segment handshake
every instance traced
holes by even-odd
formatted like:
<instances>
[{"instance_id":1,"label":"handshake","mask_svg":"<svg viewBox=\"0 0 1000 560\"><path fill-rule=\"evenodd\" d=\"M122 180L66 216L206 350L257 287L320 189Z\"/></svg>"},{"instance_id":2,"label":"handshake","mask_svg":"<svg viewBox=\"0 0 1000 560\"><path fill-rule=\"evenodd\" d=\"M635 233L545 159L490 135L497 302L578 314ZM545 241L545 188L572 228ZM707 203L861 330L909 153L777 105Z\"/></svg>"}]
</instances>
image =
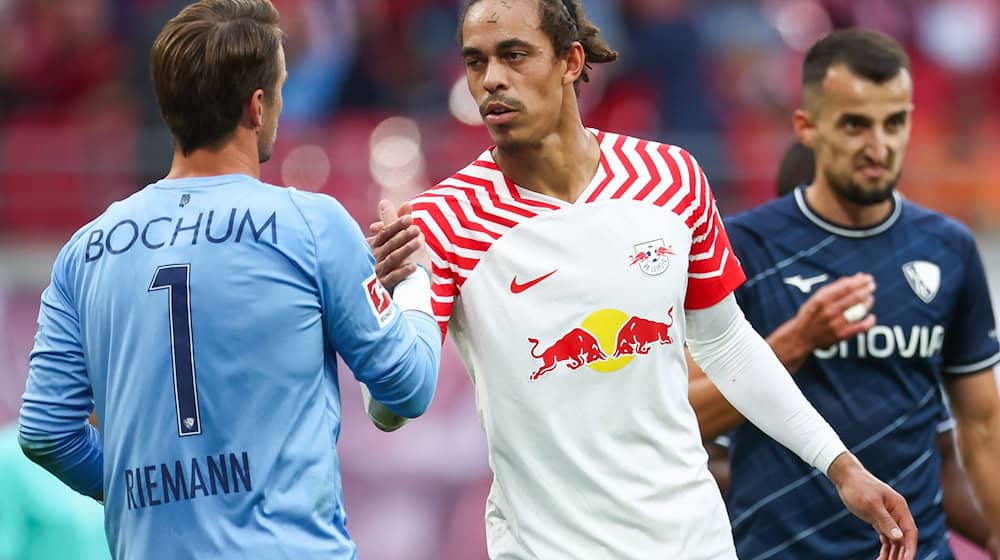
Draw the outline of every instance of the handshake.
<instances>
[{"instance_id":1,"label":"handshake","mask_svg":"<svg viewBox=\"0 0 1000 560\"><path fill-rule=\"evenodd\" d=\"M397 211L391 202L383 200L379 204L380 220L368 226L372 236L367 239L376 260L375 270L379 280L393 295L401 307L425 312L432 315L429 296L423 297L421 290L410 290L408 284L428 284L427 290L429 294L429 276L418 268L422 267L427 271L431 270L430 257L418 227L413 224L410 204L405 202ZM391 432L402 427L409 419L395 414L387 407L373 398L367 386L361 382L361 390L366 412L373 423L380 431ZM403 302L404 299L420 299L425 301Z\"/></svg>"}]
</instances>

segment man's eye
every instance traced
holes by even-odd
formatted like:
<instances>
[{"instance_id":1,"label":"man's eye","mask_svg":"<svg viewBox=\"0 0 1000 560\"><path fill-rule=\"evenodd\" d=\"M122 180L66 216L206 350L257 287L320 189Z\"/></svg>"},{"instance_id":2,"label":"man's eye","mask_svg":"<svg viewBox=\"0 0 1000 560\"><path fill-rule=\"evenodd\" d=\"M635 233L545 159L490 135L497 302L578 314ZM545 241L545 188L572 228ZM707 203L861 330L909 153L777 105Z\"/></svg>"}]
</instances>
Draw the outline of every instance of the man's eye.
<instances>
[{"instance_id":1,"label":"man's eye","mask_svg":"<svg viewBox=\"0 0 1000 560\"><path fill-rule=\"evenodd\" d=\"M864 127L864 123L857 119L844 119L843 126L847 131L851 132L859 130Z\"/></svg>"}]
</instances>

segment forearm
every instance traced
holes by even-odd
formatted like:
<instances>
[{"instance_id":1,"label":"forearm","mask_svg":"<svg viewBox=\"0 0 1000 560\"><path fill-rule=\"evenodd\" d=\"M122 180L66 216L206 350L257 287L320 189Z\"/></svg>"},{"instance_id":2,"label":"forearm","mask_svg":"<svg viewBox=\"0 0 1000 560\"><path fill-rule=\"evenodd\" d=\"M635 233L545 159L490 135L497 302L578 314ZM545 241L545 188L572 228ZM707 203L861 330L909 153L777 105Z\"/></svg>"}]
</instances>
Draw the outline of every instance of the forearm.
<instances>
[{"instance_id":1,"label":"forearm","mask_svg":"<svg viewBox=\"0 0 1000 560\"><path fill-rule=\"evenodd\" d=\"M688 314L688 344L693 358L700 364L728 401L756 426L797 454L804 460L825 472L834 459L846 449L835 433L803 396L771 349L746 321L730 296L729 300L734 311L730 311L726 300L711 309L692 312Z\"/></svg>"},{"instance_id":2,"label":"forearm","mask_svg":"<svg viewBox=\"0 0 1000 560\"><path fill-rule=\"evenodd\" d=\"M697 415L702 438L707 441L728 432L745 421L745 417L729 402L712 381L708 378L697 364L689 359L688 366L691 373L689 377L689 399ZM790 372L797 371L811 354L812 349L803 341L793 320L789 320L767 337L766 341L782 365Z\"/></svg>"},{"instance_id":3,"label":"forearm","mask_svg":"<svg viewBox=\"0 0 1000 560\"><path fill-rule=\"evenodd\" d=\"M700 431L703 441L710 441L734 428L743 422L744 418L726 399L712 381L693 360L689 360L688 365L690 373L689 380L689 399L698 419Z\"/></svg>"},{"instance_id":4,"label":"forearm","mask_svg":"<svg viewBox=\"0 0 1000 560\"><path fill-rule=\"evenodd\" d=\"M800 369L815 349L801 337L801 329L794 318L779 326L766 340L773 350L778 359L789 372L793 373Z\"/></svg>"},{"instance_id":5,"label":"forearm","mask_svg":"<svg viewBox=\"0 0 1000 560\"><path fill-rule=\"evenodd\" d=\"M942 486L942 504L949 529L981 547L986 547L990 536L990 530L983 517L970 489L957 457L945 457L942 452L941 482Z\"/></svg>"},{"instance_id":6,"label":"forearm","mask_svg":"<svg viewBox=\"0 0 1000 560\"><path fill-rule=\"evenodd\" d=\"M42 423L37 421L39 411L35 404L25 402L21 415L19 430L19 442L24 453L27 457L47 470L76 491L88 496L100 499L103 494L103 454L98 431L87 423L80 424L79 428L69 431L55 431L38 428Z\"/></svg>"},{"instance_id":7,"label":"forearm","mask_svg":"<svg viewBox=\"0 0 1000 560\"><path fill-rule=\"evenodd\" d=\"M708 467L710 472L716 481L723 498L727 496L730 483L731 473L728 453L728 449L715 443L706 443L705 447L709 457Z\"/></svg>"},{"instance_id":8,"label":"forearm","mask_svg":"<svg viewBox=\"0 0 1000 560\"><path fill-rule=\"evenodd\" d=\"M425 313L418 311L405 311L402 320L406 320L416 335L410 347L404 350L393 368L378 378L365 383L372 397L396 415L408 418L418 417L426 410L432 399L436 386L440 360L441 332L435 320Z\"/></svg>"},{"instance_id":9,"label":"forearm","mask_svg":"<svg viewBox=\"0 0 1000 560\"><path fill-rule=\"evenodd\" d=\"M1000 413L995 413L987 420L976 422L963 420L956 415L958 440L965 469L989 529L995 534L1000 534L1000 480L996 476L996 467L1000 462Z\"/></svg>"},{"instance_id":10,"label":"forearm","mask_svg":"<svg viewBox=\"0 0 1000 560\"><path fill-rule=\"evenodd\" d=\"M95 406L86 371L82 364L82 355L77 351L60 351L60 332L55 327L56 323L47 320L45 328L40 327L30 359L30 366L19 418L19 442L25 455L81 494L99 498L103 488L103 456L99 432L87 422Z\"/></svg>"}]
</instances>

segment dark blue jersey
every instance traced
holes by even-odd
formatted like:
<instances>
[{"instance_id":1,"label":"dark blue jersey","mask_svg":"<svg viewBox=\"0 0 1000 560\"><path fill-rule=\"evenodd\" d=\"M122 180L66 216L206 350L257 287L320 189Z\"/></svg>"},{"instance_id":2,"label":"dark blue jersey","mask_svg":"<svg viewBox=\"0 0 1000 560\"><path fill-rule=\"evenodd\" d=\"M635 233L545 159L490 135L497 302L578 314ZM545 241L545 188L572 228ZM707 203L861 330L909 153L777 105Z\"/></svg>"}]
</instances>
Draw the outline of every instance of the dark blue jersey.
<instances>
[{"instance_id":1,"label":"dark blue jersey","mask_svg":"<svg viewBox=\"0 0 1000 560\"><path fill-rule=\"evenodd\" d=\"M919 559L951 558L940 497L940 462L935 441L939 420L946 414L938 389L943 378L981 372L1000 361L993 310L980 257L970 230L956 221L895 196L894 212L883 223L868 229L849 229L826 222L808 207L802 190L728 220L725 227L749 280L735 293L751 324L765 336L796 314L799 307L821 286L840 277L867 271L877 282L874 309L878 324L866 333L814 353L793 377L803 392L869 470L905 496L919 528ZM728 504L741 560L877 558L879 543L875 530L846 511L834 487L825 476L746 422L731 433L732 476Z\"/></svg>"}]
</instances>

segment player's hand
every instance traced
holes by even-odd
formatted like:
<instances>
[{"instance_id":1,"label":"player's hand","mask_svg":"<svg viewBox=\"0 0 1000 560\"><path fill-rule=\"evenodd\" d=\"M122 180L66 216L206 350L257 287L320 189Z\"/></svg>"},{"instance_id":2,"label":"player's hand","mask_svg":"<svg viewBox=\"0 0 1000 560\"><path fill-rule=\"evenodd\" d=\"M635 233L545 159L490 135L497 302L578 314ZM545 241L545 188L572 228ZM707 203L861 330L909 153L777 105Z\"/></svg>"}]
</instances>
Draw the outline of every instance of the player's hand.
<instances>
[{"instance_id":1,"label":"player's hand","mask_svg":"<svg viewBox=\"0 0 1000 560\"><path fill-rule=\"evenodd\" d=\"M984 548L985 551L991 560L1000 560L1000 540L995 535L991 535L987 541Z\"/></svg>"},{"instance_id":2,"label":"player's hand","mask_svg":"<svg viewBox=\"0 0 1000 560\"><path fill-rule=\"evenodd\" d=\"M409 419L404 417L398 416L381 403L373 398L365 383L360 383L364 406L368 416L374 425L380 430L386 432L391 432L397 430L407 423Z\"/></svg>"},{"instance_id":3,"label":"player's hand","mask_svg":"<svg viewBox=\"0 0 1000 560\"><path fill-rule=\"evenodd\" d=\"M371 224L370 230L374 235L368 239L376 260L375 270L381 283L389 290L393 289L396 285L416 270L418 265L423 266L427 271L431 271L431 259L419 227L413 224L410 203L404 203L397 211L391 202L384 200L379 203L380 221Z\"/></svg>"},{"instance_id":4,"label":"player's hand","mask_svg":"<svg viewBox=\"0 0 1000 560\"><path fill-rule=\"evenodd\" d=\"M846 452L837 457L831 465L828 473L830 480L834 483L843 502L849 511L859 518L871 524L878 533L882 545L878 560L914 560L917 544L917 528L904 498L865 469L853 454Z\"/></svg>"},{"instance_id":5,"label":"player's hand","mask_svg":"<svg viewBox=\"0 0 1000 560\"><path fill-rule=\"evenodd\" d=\"M840 278L833 282L822 287L801 306L794 320L801 337L814 349L823 349L868 330L875 325L876 319L870 312L874 302L875 281L870 274L859 273L852 276ZM856 317L851 317L851 313L857 313Z\"/></svg>"}]
</instances>

